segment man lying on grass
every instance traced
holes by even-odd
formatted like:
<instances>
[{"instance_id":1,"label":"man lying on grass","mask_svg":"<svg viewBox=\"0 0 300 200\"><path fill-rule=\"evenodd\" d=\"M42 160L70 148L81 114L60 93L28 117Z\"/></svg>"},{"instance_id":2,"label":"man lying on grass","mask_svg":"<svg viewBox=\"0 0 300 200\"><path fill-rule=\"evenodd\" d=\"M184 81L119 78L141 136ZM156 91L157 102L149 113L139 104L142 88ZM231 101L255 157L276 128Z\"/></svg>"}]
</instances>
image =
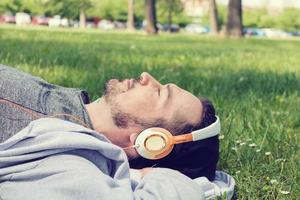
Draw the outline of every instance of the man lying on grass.
<instances>
[{"instance_id":1,"label":"man lying on grass","mask_svg":"<svg viewBox=\"0 0 300 200\"><path fill-rule=\"evenodd\" d=\"M151 127L159 127L167 129L174 135L187 133L207 127L215 123L217 119L213 105L208 100L199 98L173 84L162 85L148 73L142 73L139 79L127 79L122 81L115 79L111 79L106 83L104 95L94 102L90 102L87 92L76 89L62 87L51 84L40 78L19 71L10 67L0 65L0 121L1 127L0 142L0 199L140 199L200 199L204 196L203 192L190 178L205 176L210 180L214 179L219 150L219 142L217 136L193 142L188 142L175 145L170 154L160 159L150 160L139 157L138 149L140 145L136 145L136 137L144 130ZM129 179L129 168L127 159L131 168L141 169L142 179L138 182ZM180 171L180 174L171 168Z\"/></svg>"}]
</instances>

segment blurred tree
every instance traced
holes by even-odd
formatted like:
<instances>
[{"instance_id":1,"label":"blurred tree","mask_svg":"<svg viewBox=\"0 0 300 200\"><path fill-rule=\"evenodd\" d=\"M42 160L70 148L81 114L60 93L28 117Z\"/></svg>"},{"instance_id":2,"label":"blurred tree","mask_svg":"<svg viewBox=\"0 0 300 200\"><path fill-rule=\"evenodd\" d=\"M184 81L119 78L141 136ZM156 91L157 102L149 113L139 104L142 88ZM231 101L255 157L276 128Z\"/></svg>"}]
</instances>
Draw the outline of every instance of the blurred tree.
<instances>
[{"instance_id":1,"label":"blurred tree","mask_svg":"<svg viewBox=\"0 0 300 200\"><path fill-rule=\"evenodd\" d=\"M243 33L242 14L242 0L229 0L228 9L228 16L227 20L226 33L228 36L235 37L239 38L242 37Z\"/></svg>"},{"instance_id":2,"label":"blurred tree","mask_svg":"<svg viewBox=\"0 0 300 200\"><path fill-rule=\"evenodd\" d=\"M266 9L259 8L261 9L244 9L243 12L243 25L247 27L260 27L260 23L264 17L264 16L268 15L268 13Z\"/></svg>"},{"instance_id":3,"label":"blurred tree","mask_svg":"<svg viewBox=\"0 0 300 200\"><path fill-rule=\"evenodd\" d=\"M92 4L90 0L73 0L77 3L78 3L77 5L79 6L80 14L80 27L85 27L86 25L86 10L91 7L92 7Z\"/></svg>"},{"instance_id":4,"label":"blurred tree","mask_svg":"<svg viewBox=\"0 0 300 200\"><path fill-rule=\"evenodd\" d=\"M22 0L22 11L28 13L29 13L33 16L38 15L44 15L45 11L45 4L43 0Z\"/></svg>"},{"instance_id":5,"label":"blurred tree","mask_svg":"<svg viewBox=\"0 0 300 200\"><path fill-rule=\"evenodd\" d=\"M0 11L3 12L9 12L13 14L14 14L21 11L22 9L22 2L18 0L1 0L0 3Z\"/></svg>"},{"instance_id":6,"label":"blurred tree","mask_svg":"<svg viewBox=\"0 0 300 200\"><path fill-rule=\"evenodd\" d=\"M171 26L173 22L173 16L175 12L177 16L181 14L183 11L183 5L182 0L161 0L157 2L158 4L158 10L160 18L167 18L167 21L166 19L168 26L168 31L171 32Z\"/></svg>"},{"instance_id":7,"label":"blurred tree","mask_svg":"<svg viewBox=\"0 0 300 200\"><path fill-rule=\"evenodd\" d=\"M128 0L91 0L92 4L92 8L91 6L86 12L88 17L99 17L105 19L112 20L116 20L124 22L126 22L128 18ZM144 7L143 1L139 1L135 3L134 7L139 2L143 5L138 8L143 11L143 7Z\"/></svg>"},{"instance_id":8,"label":"blurred tree","mask_svg":"<svg viewBox=\"0 0 300 200\"><path fill-rule=\"evenodd\" d=\"M277 28L282 29L286 31L292 32L296 32L300 30L300 14L299 9L291 8L286 8L280 15L275 18L276 23L275 26Z\"/></svg>"},{"instance_id":9,"label":"blurred tree","mask_svg":"<svg viewBox=\"0 0 300 200\"><path fill-rule=\"evenodd\" d=\"M280 12L274 13L270 13L265 9L259 9L251 10L253 9L244 10L243 13L243 19L244 25L248 27L269 28L276 28L291 32L296 32L300 30L300 14L299 9L293 8L287 8Z\"/></svg>"},{"instance_id":10,"label":"blurred tree","mask_svg":"<svg viewBox=\"0 0 300 200\"><path fill-rule=\"evenodd\" d=\"M43 15L45 11L45 7L43 1L43 0L1 0L0 3L0 13L7 12L11 12L9 13L15 14L18 12L24 12L28 13L32 15Z\"/></svg>"},{"instance_id":11,"label":"blurred tree","mask_svg":"<svg viewBox=\"0 0 300 200\"><path fill-rule=\"evenodd\" d=\"M48 15L52 15L59 14L63 17L67 17L73 19L78 18L79 16L80 22L80 27L85 27L86 21L86 10L92 7L92 2L89 0L63 0L65 1L57 0L48 0L46 4L47 5L47 9Z\"/></svg>"},{"instance_id":12,"label":"blurred tree","mask_svg":"<svg viewBox=\"0 0 300 200\"><path fill-rule=\"evenodd\" d=\"M129 30L133 30L135 29L134 20L134 0L128 0L128 14L127 25L127 29Z\"/></svg>"},{"instance_id":13,"label":"blurred tree","mask_svg":"<svg viewBox=\"0 0 300 200\"><path fill-rule=\"evenodd\" d=\"M218 14L216 2L215 0L209 0L209 4L210 20L210 33L213 35L217 35L219 30L218 25Z\"/></svg>"},{"instance_id":14,"label":"blurred tree","mask_svg":"<svg viewBox=\"0 0 300 200\"><path fill-rule=\"evenodd\" d=\"M150 34L157 34L158 30L156 23L157 23L156 14L156 0L145 0L145 10L146 28L146 32Z\"/></svg>"}]
</instances>

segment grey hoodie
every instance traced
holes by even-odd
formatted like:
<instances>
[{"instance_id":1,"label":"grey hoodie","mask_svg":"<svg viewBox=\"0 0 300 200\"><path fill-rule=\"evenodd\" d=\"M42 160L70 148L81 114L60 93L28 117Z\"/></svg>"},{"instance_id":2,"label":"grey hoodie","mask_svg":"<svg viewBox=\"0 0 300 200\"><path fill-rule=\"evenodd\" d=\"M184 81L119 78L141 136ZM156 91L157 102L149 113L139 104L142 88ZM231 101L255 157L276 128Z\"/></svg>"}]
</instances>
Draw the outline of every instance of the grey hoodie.
<instances>
[{"instance_id":1,"label":"grey hoodie","mask_svg":"<svg viewBox=\"0 0 300 200\"><path fill-rule=\"evenodd\" d=\"M122 149L111 143L102 135L92 130L71 122L52 118L44 118L32 122L25 128L3 143L0 143L0 199L11 200L48 200L69 200L83 199L84 200L103 199L116 200L120 199L124 200L131 199L160 199L175 200L179 199L190 200L197 200L205 198L204 193L198 184L191 179L174 170L161 168L156 168L144 176L139 182L133 181L130 177L128 161L126 155Z\"/></svg>"}]
</instances>

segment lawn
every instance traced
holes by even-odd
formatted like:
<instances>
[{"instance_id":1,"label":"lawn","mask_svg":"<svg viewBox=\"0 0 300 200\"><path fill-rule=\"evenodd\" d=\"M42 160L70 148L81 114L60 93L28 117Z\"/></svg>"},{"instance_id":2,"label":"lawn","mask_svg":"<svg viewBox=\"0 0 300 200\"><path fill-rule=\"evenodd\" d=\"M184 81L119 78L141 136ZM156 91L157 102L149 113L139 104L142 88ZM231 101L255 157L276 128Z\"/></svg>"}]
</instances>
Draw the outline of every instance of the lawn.
<instances>
[{"instance_id":1,"label":"lawn","mask_svg":"<svg viewBox=\"0 0 300 200\"><path fill-rule=\"evenodd\" d=\"M147 36L141 33L136 34L94 31L90 30L85 31L58 29L51 30L46 28L14 28L10 26L0 27L0 63L12 66L42 77L52 83L70 87L76 87L86 89L91 95L92 99L96 99L101 94L104 82L111 77L138 77L142 71L148 71L163 83L173 82L199 96L205 96L213 101L222 122L221 147L221 156L218 168L233 175L237 184L237 199L299 199L300 193L300 96L300 40L271 40L253 39L231 40L201 36L179 34L173 35Z\"/></svg>"}]
</instances>

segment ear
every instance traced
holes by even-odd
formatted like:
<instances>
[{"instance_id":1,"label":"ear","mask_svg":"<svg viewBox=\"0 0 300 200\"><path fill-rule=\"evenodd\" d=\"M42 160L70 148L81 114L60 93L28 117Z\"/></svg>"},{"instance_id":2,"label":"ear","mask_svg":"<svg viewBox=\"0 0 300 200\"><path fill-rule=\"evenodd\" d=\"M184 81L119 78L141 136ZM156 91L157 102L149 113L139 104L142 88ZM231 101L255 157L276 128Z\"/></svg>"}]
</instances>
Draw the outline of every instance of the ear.
<instances>
[{"instance_id":1,"label":"ear","mask_svg":"<svg viewBox=\"0 0 300 200\"><path fill-rule=\"evenodd\" d=\"M134 144L134 143L139 133L131 133L129 137L130 137L130 142L133 146Z\"/></svg>"}]
</instances>

